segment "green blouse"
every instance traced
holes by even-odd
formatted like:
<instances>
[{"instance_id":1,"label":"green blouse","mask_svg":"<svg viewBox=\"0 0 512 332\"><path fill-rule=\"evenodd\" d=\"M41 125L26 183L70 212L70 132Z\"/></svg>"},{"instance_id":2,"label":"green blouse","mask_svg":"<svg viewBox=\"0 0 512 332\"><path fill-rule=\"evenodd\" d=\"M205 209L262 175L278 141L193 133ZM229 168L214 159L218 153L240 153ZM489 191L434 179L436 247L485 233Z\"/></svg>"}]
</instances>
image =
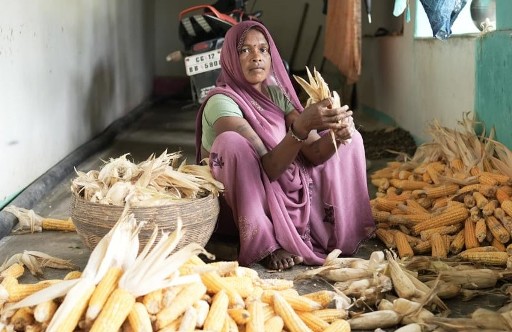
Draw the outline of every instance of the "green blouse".
<instances>
[{"instance_id":1,"label":"green blouse","mask_svg":"<svg viewBox=\"0 0 512 332\"><path fill-rule=\"evenodd\" d=\"M223 94L216 94L209 98L204 108L202 118L202 136L201 141L202 145L206 150L210 151L216 136L213 126L216 120L222 117L230 116L243 117L242 111L233 99ZM295 109L277 86L268 86L268 92L271 99L284 112L285 116Z\"/></svg>"}]
</instances>

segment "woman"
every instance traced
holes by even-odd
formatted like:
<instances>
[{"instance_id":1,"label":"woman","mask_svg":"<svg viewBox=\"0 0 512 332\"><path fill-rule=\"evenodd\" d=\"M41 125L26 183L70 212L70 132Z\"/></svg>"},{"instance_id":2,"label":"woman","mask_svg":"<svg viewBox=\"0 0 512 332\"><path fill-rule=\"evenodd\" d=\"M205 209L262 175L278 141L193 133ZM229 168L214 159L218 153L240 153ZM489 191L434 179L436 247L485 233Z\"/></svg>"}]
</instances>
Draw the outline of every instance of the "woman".
<instances>
[{"instance_id":1,"label":"woman","mask_svg":"<svg viewBox=\"0 0 512 332\"><path fill-rule=\"evenodd\" d=\"M221 72L217 81L217 87L210 92L200 108L197 119L197 133L196 144L198 161L209 157L212 175L225 185L224 199L231 210L240 238L239 263L246 266L258 262L271 269L288 269L296 264L321 265L329 251L339 247L344 255L354 254L360 242L373 234L374 224L371 214L367 188L365 158L361 135L353 128L352 113L347 106L332 109L330 98L304 108L300 103L275 45L267 29L260 22L244 21L231 28L226 35L221 54ZM335 133L338 154L329 133L329 129Z\"/></svg>"}]
</instances>

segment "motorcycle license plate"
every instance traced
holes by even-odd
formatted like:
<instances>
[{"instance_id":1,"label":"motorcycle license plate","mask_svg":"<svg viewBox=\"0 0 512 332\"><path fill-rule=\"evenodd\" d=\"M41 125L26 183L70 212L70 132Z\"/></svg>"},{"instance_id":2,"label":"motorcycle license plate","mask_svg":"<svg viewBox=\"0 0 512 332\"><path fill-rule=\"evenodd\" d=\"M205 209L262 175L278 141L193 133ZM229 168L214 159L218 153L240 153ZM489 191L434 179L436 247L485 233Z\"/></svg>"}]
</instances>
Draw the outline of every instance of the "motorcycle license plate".
<instances>
[{"instance_id":1,"label":"motorcycle license plate","mask_svg":"<svg viewBox=\"0 0 512 332\"><path fill-rule=\"evenodd\" d=\"M212 51L201 53L186 57L185 59L186 75L190 76L214 70L220 68L220 48Z\"/></svg>"}]
</instances>

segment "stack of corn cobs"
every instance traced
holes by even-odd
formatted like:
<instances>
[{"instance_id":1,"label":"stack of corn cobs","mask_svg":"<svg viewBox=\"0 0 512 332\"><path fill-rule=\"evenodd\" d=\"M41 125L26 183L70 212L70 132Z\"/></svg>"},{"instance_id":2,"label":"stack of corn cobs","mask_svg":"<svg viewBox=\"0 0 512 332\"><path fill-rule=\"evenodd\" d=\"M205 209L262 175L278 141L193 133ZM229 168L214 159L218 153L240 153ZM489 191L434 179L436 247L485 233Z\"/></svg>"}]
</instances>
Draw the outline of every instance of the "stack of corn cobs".
<instances>
[{"instance_id":1,"label":"stack of corn cobs","mask_svg":"<svg viewBox=\"0 0 512 332\"><path fill-rule=\"evenodd\" d=\"M512 153L504 146L490 137L476 135L474 130L475 124L466 113L462 122L463 130L459 131L444 128L435 123L430 128L434 142L420 146L412 158L403 162L391 161L386 167L371 174L371 181L379 190L371 203L374 218L377 224L377 235L388 248L396 248L401 259L415 255L428 255L434 258L458 258L462 260L498 266L507 266L511 250L512 218Z\"/></svg>"}]
</instances>

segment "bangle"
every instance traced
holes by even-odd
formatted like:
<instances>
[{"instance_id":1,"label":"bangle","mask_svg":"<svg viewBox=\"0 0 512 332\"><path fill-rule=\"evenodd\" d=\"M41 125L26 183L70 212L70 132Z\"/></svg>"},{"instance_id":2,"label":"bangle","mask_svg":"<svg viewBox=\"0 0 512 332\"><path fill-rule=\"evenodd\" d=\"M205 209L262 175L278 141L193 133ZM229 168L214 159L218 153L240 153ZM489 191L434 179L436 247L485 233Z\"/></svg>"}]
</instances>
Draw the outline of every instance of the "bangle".
<instances>
[{"instance_id":1,"label":"bangle","mask_svg":"<svg viewBox=\"0 0 512 332\"><path fill-rule=\"evenodd\" d=\"M301 138L296 135L293 129L293 123L292 123L289 128L289 132L292 138L294 138L297 142L301 143L308 139L309 133L308 134L305 138Z\"/></svg>"}]
</instances>

